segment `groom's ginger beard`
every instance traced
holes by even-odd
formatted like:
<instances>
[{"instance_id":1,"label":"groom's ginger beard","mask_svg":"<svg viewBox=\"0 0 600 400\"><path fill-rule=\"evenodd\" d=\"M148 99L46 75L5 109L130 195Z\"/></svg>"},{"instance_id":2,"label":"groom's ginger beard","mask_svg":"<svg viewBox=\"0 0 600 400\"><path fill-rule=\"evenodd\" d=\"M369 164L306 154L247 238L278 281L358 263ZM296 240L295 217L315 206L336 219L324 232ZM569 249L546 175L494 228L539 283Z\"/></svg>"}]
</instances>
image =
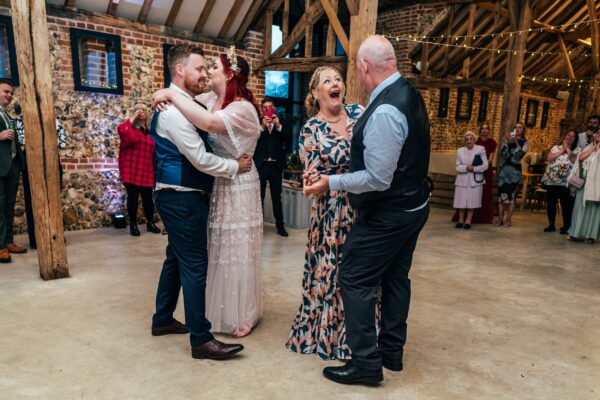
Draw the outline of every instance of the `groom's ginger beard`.
<instances>
[{"instance_id":1,"label":"groom's ginger beard","mask_svg":"<svg viewBox=\"0 0 600 400\"><path fill-rule=\"evenodd\" d=\"M175 67L175 71L171 71L172 79L172 83L179 87L191 96L194 97L205 92L206 86L206 79L207 77L205 68L204 57L198 55L192 54L180 64ZM179 74L176 69L179 65L183 73Z\"/></svg>"}]
</instances>

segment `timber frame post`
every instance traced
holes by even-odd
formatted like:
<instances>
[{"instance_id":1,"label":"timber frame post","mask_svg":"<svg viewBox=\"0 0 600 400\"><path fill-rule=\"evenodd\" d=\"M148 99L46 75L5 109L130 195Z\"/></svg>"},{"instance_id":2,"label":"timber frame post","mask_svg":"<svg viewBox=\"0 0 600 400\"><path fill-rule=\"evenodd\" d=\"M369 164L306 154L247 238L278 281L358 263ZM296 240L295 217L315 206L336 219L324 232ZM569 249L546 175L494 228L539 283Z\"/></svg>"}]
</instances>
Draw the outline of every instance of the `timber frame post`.
<instances>
[{"instance_id":1,"label":"timber frame post","mask_svg":"<svg viewBox=\"0 0 600 400\"><path fill-rule=\"evenodd\" d=\"M26 147L29 177L31 185L33 213L36 222L35 229L40 276L45 280L64 278L69 276L60 197L60 187L58 162L57 137L54 112L51 64L46 13L46 5L44 0L11 0L12 16L20 77L20 85L24 123L27 134Z\"/></svg>"},{"instance_id":2,"label":"timber frame post","mask_svg":"<svg viewBox=\"0 0 600 400\"><path fill-rule=\"evenodd\" d=\"M363 41L375 33L376 27L378 7L378 0L360 0L357 15L351 15L347 74L346 81L346 101L349 103L358 103L366 106L368 99L368 95L360 85L357 74L356 67L358 49Z\"/></svg>"},{"instance_id":3,"label":"timber frame post","mask_svg":"<svg viewBox=\"0 0 600 400\"><path fill-rule=\"evenodd\" d=\"M500 126L498 149L498 155L504 142L504 138L518 118L518 107L521 90L520 77L523 71L523 67L527 40L528 36L527 31L522 34L511 37L510 46L511 53L508 53L503 93L503 99ZM531 27L533 19L532 0L509 0L510 25L512 30L526 31Z\"/></svg>"}]
</instances>

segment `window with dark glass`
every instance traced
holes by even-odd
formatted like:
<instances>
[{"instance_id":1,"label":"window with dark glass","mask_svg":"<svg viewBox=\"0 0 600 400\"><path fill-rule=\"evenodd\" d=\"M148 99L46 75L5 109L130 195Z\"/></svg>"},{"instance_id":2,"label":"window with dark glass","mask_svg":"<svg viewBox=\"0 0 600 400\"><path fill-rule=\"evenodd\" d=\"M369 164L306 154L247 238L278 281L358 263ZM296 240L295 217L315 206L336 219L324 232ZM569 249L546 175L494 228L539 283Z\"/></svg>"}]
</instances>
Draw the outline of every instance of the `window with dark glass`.
<instances>
[{"instance_id":1,"label":"window with dark glass","mask_svg":"<svg viewBox=\"0 0 600 400\"><path fill-rule=\"evenodd\" d=\"M481 91L480 96L480 102L478 116L478 122L482 123L486 121L487 119L487 111L489 99L489 91Z\"/></svg>"},{"instance_id":2,"label":"window with dark glass","mask_svg":"<svg viewBox=\"0 0 600 400\"><path fill-rule=\"evenodd\" d=\"M71 28L71 43L75 89L74 90L118 94L123 94L122 62L121 57L121 45L120 36L90 31Z\"/></svg>"},{"instance_id":3,"label":"window with dark glass","mask_svg":"<svg viewBox=\"0 0 600 400\"><path fill-rule=\"evenodd\" d=\"M539 104L539 100L528 99L527 102L526 112L525 119L525 125L530 128L531 128L535 127L537 120Z\"/></svg>"},{"instance_id":4,"label":"window with dark glass","mask_svg":"<svg viewBox=\"0 0 600 400\"><path fill-rule=\"evenodd\" d=\"M458 91L457 101L456 116L456 121L470 121L472 113L473 97L474 92L472 88L459 88Z\"/></svg>"},{"instance_id":5,"label":"window with dark glass","mask_svg":"<svg viewBox=\"0 0 600 400\"><path fill-rule=\"evenodd\" d=\"M544 102L543 105L541 122L540 127L542 129L547 127L549 115L550 107L550 103L548 102Z\"/></svg>"},{"instance_id":6,"label":"window with dark glass","mask_svg":"<svg viewBox=\"0 0 600 400\"><path fill-rule=\"evenodd\" d=\"M440 95L438 111L438 117L441 118L447 118L448 114L449 95L450 89L448 88L441 88L440 91Z\"/></svg>"},{"instance_id":7,"label":"window with dark glass","mask_svg":"<svg viewBox=\"0 0 600 400\"><path fill-rule=\"evenodd\" d=\"M169 87L169 86L171 82L171 78L170 69L168 63L168 56L169 50L175 45L164 43L163 46L163 64L164 84L164 88Z\"/></svg>"},{"instance_id":8,"label":"window with dark glass","mask_svg":"<svg viewBox=\"0 0 600 400\"><path fill-rule=\"evenodd\" d=\"M16 87L19 82L17 65L13 30L11 18L7 16L0 16L0 78L9 79Z\"/></svg>"}]
</instances>

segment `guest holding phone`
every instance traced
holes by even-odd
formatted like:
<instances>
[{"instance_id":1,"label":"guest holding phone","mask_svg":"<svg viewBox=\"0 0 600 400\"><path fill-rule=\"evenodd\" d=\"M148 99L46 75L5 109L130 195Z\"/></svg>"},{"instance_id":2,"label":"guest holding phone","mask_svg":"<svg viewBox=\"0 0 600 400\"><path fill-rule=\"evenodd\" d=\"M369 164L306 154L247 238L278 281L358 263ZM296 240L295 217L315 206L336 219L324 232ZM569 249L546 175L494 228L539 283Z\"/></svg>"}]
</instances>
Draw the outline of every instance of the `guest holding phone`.
<instances>
[{"instance_id":1,"label":"guest holding phone","mask_svg":"<svg viewBox=\"0 0 600 400\"><path fill-rule=\"evenodd\" d=\"M269 97L265 97L262 102L262 106L261 135L257 143L253 158L255 164L258 170L261 188L261 200L264 207L264 201L267 183L269 184L270 192L276 224L277 233L281 236L285 237L289 236L284 227L284 223L281 196L282 190L282 176L285 165L285 158L286 148L289 148L288 141L288 130L284 128L277 114L273 100Z\"/></svg>"}]
</instances>

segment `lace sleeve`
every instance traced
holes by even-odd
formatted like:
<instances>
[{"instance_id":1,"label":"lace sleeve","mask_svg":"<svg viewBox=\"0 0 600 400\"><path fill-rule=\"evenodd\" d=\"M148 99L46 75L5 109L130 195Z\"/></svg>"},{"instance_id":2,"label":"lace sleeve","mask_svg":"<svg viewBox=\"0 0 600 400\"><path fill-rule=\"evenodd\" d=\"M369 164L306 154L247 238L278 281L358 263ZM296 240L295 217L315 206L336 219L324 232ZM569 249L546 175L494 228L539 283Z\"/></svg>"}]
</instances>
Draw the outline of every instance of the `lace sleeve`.
<instances>
[{"instance_id":1,"label":"lace sleeve","mask_svg":"<svg viewBox=\"0 0 600 400\"><path fill-rule=\"evenodd\" d=\"M255 108L250 102L244 101L235 101L228 105L225 109L216 111L215 114L223 119L231 144L227 150L238 158L245 153L249 153L253 152L253 148L260 135L260 123Z\"/></svg>"}]
</instances>

